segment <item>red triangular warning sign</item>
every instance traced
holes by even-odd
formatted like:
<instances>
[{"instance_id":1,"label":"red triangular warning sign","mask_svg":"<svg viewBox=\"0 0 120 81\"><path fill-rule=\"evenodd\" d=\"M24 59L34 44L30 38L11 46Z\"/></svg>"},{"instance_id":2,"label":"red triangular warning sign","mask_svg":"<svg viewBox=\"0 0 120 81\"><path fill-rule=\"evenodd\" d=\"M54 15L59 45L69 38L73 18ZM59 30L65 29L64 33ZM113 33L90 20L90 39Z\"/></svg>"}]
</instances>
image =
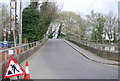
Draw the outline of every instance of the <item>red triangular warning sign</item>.
<instances>
[{"instance_id":1,"label":"red triangular warning sign","mask_svg":"<svg viewBox=\"0 0 120 81\"><path fill-rule=\"evenodd\" d=\"M9 61L8 62L8 66L7 64L6 70L4 74L4 78L7 78L17 76L24 75L25 73L25 72L16 61L12 58L11 57Z\"/></svg>"}]
</instances>

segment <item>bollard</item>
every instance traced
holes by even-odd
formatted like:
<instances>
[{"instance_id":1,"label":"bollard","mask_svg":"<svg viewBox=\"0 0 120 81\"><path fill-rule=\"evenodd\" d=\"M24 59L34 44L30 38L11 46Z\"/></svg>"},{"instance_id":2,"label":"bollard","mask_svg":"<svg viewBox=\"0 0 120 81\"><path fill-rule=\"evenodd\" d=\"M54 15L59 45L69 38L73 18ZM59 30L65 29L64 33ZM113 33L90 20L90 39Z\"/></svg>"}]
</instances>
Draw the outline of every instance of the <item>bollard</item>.
<instances>
[{"instance_id":1,"label":"bollard","mask_svg":"<svg viewBox=\"0 0 120 81\"><path fill-rule=\"evenodd\" d=\"M28 60L26 63L26 74L24 75L24 79L30 79L29 67Z\"/></svg>"}]
</instances>

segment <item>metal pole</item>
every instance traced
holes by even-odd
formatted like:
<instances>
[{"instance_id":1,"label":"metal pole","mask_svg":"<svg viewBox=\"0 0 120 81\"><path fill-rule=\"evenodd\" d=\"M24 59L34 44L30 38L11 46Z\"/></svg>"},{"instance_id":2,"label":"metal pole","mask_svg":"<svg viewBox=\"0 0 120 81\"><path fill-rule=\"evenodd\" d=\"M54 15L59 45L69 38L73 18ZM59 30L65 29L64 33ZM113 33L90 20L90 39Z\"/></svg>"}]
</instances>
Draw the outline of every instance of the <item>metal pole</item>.
<instances>
[{"instance_id":1,"label":"metal pole","mask_svg":"<svg viewBox=\"0 0 120 81\"><path fill-rule=\"evenodd\" d=\"M17 9L16 8L17 4L16 0L12 1L14 0L11 0L10 3L10 19L11 17L10 22L10 27L13 32L14 43L14 47L16 47L16 37L15 33L16 23L15 24L16 20L16 11ZM16 48L15 51L15 56L17 52L16 53Z\"/></svg>"},{"instance_id":2,"label":"metal pole","mask_svg":"<svg viewBox=\"0 0 120 81\"><path fill-rule=\"evenodd\" d=\"M15 19L14 17L15 21L14 19L15 23L14 22L15 26L13 29L14 41L14 46L16 47L17 46L16 39L16 31L15 33L16 25L16 7L17 1L15 1ZM17 50L15 48L15 55L17 55Z\"/></svg>"},{"instance_id":3,"label":"metal pole","mask_svg":"<svg viewBox=\"0 0 120 81\"><path fill-rule=\"evenodd\" d=\"M6 38L6 27L4 27L4 40L3 45L4 43L4 49L8 48L6 46L7 43ZM5 53L4 57L5 55L5 62L7 59L7 54L8 53L4 52Z\"/></svg>"},{"instance_id":4,"label":"metal pole","mask_svg":"<svg viewBox=\"0 0 120 81\"><path fill-rule=\"evenodd\" d=\"M22 43L22 1L20 0L20 11L19 18L20 16L19 23L19 44L21 47ZM19 53L21 53L21 48L19 48Z\"/></svg>"},{"instance_id":5,"label":"metal pole","mask_svg":"<svg viewBox=\"0 0 120 81\"><path fill-rule=\"evenodd\" d=\"M6 27L4 27L4 42L6 42Z\"/></svg>"}]
</instances>

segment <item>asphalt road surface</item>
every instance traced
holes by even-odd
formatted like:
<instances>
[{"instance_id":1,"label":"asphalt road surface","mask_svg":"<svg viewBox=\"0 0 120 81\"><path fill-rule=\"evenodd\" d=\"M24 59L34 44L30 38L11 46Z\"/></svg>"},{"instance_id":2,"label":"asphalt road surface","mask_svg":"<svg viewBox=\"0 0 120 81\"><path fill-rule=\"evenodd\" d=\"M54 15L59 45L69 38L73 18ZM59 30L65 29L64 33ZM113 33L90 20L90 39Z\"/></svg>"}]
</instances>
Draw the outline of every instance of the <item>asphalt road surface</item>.
<instances>
[{"instance_id":1,"label":"asphalt road surface","mask_svg":"<svg viewBox=\"0 0 120 81\"><path fill-rule=\"evenodd\" d=\"M31 79L118 79L118 67L116 66L108 65L94 62L87 59L79 53L76 51L62 40L60 39L49 39L47 43L40 49L37 51L28 59L31 77ZM22 63L25 65L25 62Z\"/></svg>"}]
</instances>

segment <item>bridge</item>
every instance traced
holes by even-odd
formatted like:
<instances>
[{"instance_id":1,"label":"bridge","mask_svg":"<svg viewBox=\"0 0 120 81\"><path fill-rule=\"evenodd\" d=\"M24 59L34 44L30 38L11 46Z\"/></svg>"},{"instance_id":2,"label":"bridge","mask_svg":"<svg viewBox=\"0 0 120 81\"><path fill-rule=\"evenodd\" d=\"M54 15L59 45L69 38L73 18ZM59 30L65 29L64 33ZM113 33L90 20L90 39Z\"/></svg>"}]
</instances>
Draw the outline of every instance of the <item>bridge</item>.
<instances>
[{"instance_id":1,"label":"bridge","mask_svg":"<svg viewBox=\"0 0 120 81\"><path fill-rule=\"evenodd\" d=\"M118 67L116 66L109 65L96 62L90 60L85 57L80 53L74 49L70 46L70 45L71 45L74 46L69 42L69 45L65 42L68 42L68 41L64 42L66 41L62 39L49 39L43 47L34 53L31 57L27 59L29 61L31 77L33 79L117 79L118 77ZM107 60L96 56L96 58L101 60L105 62L109 60ZM88 52L89 54L90 52L86 50L78 50L81 52L83 51L84 54ZM22 65L25 66L25 62L23 62ZM111 63L113 62L114 63L112 60ZM81 47L80 49L82 49Z\"/></svg>"},{"instance_id":2,"label":"bridge","mask_svg":"<svg viewBox=\"0 0 120 81\"><path fill-rule=\"evenodd\" d=\"M23 53L25 53L24 55L22 54L16 56L15 57L15 58L21 65L25 70L25 62L28 61L29 63L30 72L31 76L31 79L118 79L118 66L115 65L119 64L115 61L108 60L95 55L89 51L82 48L64 39L49 39L45 42L47 43L42 44L41 48L40 48L33 52L30 51L30 50L37 49L35 48L34 47L31 49L29 47L28 51L24 51ZM5 71L5 66L2 66L4 69ZM20 58L20 55L21 55L22 58ZM26 57L24 60L23 57ZM32 53L34 54L29 54ZM37 47L36 45L35 47ZM28 52L29 50L30 52ZM41 43L40 44L41 46Z\"/></svg>"},{"instance_id":3,"label":"bridge","mask_svg":"<svg viewBox=\"0 0 120 81\"><path fill-rule=\"evenodd\" d=\"M28 61L29 65L29 71L31 78L29 79L115 79L119 79L119 74L118 70L119 70L118 66L120 66L118 56L119 49L118 42L119 41L118 34L116 31L117 27L113 25L114 29L113 31L112 28L107 30L107 26L104 26L105 22L105 21L102 15L100 17L100 14L94 13L97 19L92 19L96 22L92 26L91 23L93 24L93 22L88 23L89 19L87 20L83 18L81 18L78 14L71 12L63 12L59 13L57 9L55 4L47 2L43 2L38 4L38 2L31 2L30 5L22 10L22 4L21 0L19 4L16 1L18 0L10 0L10 26L5 24L5 23L0 26L3 26L1 31L3 34L3 39L1 36L0 49L0 80L5 80L5 81L14 79L17 77L13 77L5 79L4 76L5 71L10 57L14 58L23 69L25 70L26 61ZM17 9L18 5L21 12L17 12L16 13ZM23 79L24 75L19 77L19 79ZM39 5L41 5L40 10L38 9ZM112 26L111 24L106 22L108 25ZM19 13L19 17L16 16ZM17 18L19 18L19 21L17 21ZM22 17L26 17L24 18L22 20ZM22 16L22 12L24 12L23 14ZM88 15L91 16L91 15L93 14ZM19 28L18 26L19 23ZM108 38L107 40L105 39Z\"/></svg>"}]
</instances>

